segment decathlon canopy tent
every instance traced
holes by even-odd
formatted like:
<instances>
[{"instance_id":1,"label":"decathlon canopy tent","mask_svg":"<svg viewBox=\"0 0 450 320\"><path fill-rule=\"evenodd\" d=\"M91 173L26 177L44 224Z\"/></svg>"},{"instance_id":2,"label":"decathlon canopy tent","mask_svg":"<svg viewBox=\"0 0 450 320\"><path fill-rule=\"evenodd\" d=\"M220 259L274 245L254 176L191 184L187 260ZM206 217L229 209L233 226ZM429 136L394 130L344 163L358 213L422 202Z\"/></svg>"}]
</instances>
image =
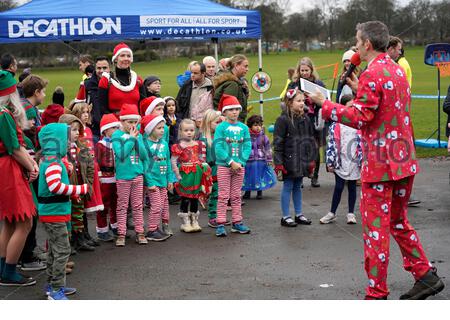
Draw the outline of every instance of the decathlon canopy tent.
<instances>
[{"instance_id":1,"label":"decathlon canopy tent","mask_svg":"<svg viewBox=\"0 0 450 320\"><path fill-rule=\"evenodd\" d=\"M15 43L61 41L81 41L92 40L99 41L132 39L141 40L200 40L213 41L215 45L215 56L218 57L217 46L217 40L238 39L258 39L259 55L259 69L262 70L261 38L261 19L258 11L242 10L231 8L206 0L57 0L34 0L22 6L0 13L0 43Z\"/></svg>"},{"instance_id":2,"label":"decathlon canopy tent","mask_svg":"<svg viewBox=\"0 0 450 320\"><path fill-rule=\"evenodd\" d=\"M88 0L34 0L20 7L0 13L0 43L6 43L83 40L98 40L148 39L169 40L208 40L213 38L222 39L259 39L261 35L260 16L259 11L238 10L205 0Z\"/></svg>"}]
</instances>

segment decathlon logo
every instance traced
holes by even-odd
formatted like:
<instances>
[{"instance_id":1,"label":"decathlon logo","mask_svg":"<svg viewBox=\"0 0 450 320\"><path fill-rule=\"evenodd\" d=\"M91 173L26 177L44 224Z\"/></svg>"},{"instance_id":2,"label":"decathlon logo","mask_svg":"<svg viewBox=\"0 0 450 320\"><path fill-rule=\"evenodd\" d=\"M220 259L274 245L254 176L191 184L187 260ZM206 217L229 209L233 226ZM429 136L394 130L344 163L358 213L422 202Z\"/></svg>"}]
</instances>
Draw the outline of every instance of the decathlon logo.
<instances>
[{"instance_id":1,"label":"decathlon logo","mask_svg":"<svg viewBox=\"0 0 450 320\"><path fill-rule=\"evenodd\" d=\"M56 36L80 36L112 34L121 34L121 17L109 18L95 17L97 18L69 18L28 20L12 20L8 21L8 26L9 38L20 38Z\"/></svg>"}]
</instances>

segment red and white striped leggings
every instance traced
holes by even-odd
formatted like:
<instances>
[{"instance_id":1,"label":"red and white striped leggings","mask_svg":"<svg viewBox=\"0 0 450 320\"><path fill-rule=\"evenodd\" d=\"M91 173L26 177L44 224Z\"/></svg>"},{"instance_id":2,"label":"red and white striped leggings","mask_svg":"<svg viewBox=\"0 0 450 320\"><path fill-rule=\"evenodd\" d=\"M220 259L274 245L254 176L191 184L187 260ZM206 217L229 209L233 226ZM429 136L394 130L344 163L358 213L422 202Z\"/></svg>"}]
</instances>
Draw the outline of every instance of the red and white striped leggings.
<instances>
[{"instance_id":1,"label":"red and white striped leggings","mask_svg":"<svg viewBox=\"0 0 450 320\"><path fill-rule=\"evenodd\" d=\"M122 236L126 236L127 211L131 195L131 204L134 224L136 233L144 233L143 208L143 176L141 174L132 180L116 180L117 190L117 212L118 234Z\"/></svg>"},{"instance_id":2,"label":"red and white striped leggings","mask_svg":"<svg viewBox=\"0 0 450 320\"><path fill-rule=\"evenodd\" d=\"M158 227L162 219L162 223L169 223L169 208L167 188L160 187L156 187L156 191L146 191L150 199L151 207L148 214L148 231L155 231Z\"/></svg>"},{"instance_id":3,"label":"red and white striped leggings","mask_svg":"<svg viewBox=\"0 0 450 320\"><path fill-rule=\"evenodd\" d=\"M232 210L232 223L238 223L243 220L241 208L241 190L245 174L245 167L238 171L231 170L231 168L222 166L218 166L217 172L218 190L217 217L217 224L224 224L226 221L226 215L228 200L230 199Z\"/></svg>"}]
</instances>

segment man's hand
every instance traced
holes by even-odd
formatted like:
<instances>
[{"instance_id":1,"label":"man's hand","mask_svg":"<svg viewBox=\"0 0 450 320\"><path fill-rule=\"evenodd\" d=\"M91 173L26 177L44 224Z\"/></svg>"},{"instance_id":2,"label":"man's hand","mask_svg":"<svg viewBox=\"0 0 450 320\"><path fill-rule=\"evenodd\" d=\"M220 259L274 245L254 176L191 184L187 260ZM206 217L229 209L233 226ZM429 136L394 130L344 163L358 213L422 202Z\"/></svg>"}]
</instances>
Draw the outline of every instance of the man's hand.
<instances>
[{"instance_id":1,"label":"man's hand","mask_svg":"<svg viewBox=\"0 0 450 320\"><path fill-rule=\"evenodd\" d=\"M321 107L325 101L326 100L324 94L323 96L322 92L317 89L315 93L305 93L313 103Z\"/></svg>"},{"instance_id":2,"label":"man's hand","mask_svg":"<svg viewBox=\"0 0 450 320\"><path fill-rule=\"evenodd\" d=\"M350 77L347 77L346 80L347 85L351 88L354 93L356 93L358 88L358 85L359 81L355 74L356 73L351 73Z\"/></svg>"}]
</instances>

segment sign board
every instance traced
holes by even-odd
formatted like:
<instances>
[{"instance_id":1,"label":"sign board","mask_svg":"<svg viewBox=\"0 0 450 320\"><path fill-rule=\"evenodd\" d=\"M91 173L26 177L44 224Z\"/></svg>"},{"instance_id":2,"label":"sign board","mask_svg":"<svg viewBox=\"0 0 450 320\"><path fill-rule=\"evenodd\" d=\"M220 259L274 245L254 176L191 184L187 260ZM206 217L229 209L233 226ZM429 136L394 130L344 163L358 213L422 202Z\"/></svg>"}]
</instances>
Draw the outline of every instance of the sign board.
<instances>
[{"instance_id":1,"label":"sign board","mask_svg":"<svg viewBox=\"0 0 450 320\"><path fill-rule=\"evenodd\" d=\"M436 63L441 63L450 62L450 43L436 43L432 44L426 45L424 59L424 63L431 66L436 66Z\"/></svg>"},{"instance_id":2,"label":"sign board","mask_svg":"<svg viewBox=\"0 0 450 320\"><path fill-rule=\"evenodd\" d=\"M265 72L261 71L259 71L254 74L252 78L252 87L256 92L261 93L267 92L271 87L272 83L271 77Z\"/></svg>"}]
</instances>

